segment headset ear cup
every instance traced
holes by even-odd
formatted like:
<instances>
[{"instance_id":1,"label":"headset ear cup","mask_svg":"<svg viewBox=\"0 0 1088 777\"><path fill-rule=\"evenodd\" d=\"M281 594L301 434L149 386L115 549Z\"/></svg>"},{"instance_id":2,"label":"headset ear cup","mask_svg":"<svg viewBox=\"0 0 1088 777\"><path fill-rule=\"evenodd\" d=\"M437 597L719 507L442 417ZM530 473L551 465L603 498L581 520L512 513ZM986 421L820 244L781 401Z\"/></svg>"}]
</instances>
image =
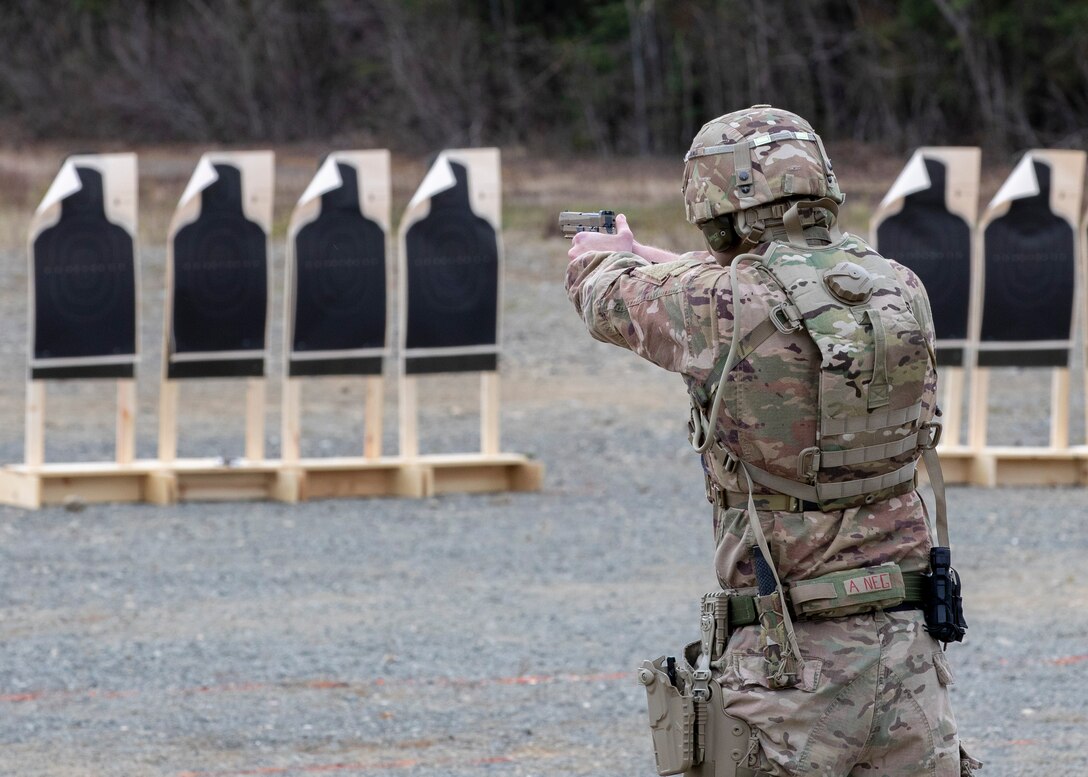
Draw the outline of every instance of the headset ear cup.
<instances>
[{"instance_id":1,"label":"headset ear cup","mask_svg":"<svg viewBox=\"0 0 1088 777\"><path fill-rule=\"evenodd\" d=\"M732 221L729 216L721 216L699 225L710 252L725 252L738 243L738 238L733 226Z\"/></svg>"}]
</instances>

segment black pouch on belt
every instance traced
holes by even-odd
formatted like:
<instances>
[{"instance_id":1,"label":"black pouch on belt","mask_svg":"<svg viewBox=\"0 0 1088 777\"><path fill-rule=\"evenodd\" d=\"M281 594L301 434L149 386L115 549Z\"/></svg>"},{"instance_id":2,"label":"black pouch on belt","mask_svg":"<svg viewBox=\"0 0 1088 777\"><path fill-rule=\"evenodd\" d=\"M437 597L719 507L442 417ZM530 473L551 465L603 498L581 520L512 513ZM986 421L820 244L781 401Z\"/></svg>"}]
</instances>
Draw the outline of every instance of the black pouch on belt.
<instances>
[{"instance_id":1,"label":"black pouch on belt","mask_svg":"<svg viewBox=\"0 0 1088 777\"><path fill-rule=\"evenodd\" d=\"M950 549L946 547L933 547L930 552L931 573L927 578L927 587L925 599L924 615L927 631L937 640L943 643L959 642L963 640L967 626L963 613L960 580L958 574L950 565Z\"/></svg>"}]
</instances>

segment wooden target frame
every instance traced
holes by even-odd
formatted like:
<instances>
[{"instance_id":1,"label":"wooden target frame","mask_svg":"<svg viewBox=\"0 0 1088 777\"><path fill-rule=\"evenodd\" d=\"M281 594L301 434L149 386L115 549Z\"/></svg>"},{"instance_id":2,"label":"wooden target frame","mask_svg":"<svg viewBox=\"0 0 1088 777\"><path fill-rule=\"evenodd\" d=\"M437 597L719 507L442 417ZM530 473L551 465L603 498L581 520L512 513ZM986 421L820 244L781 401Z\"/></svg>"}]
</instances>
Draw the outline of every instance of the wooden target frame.
<instances>
[{"instance_id":1,"label":"wooden target frame","mask_svg":"<svg viewBox=\"0 0 1088 777\"><path fill-rule=\"evenodd\" d=\"M433 471L433 492L458 491L533 490L539 489L544 468L520 455L501 453L500 426L501 392L498 365L502 336L502 282L503 274L501 161L498 148L444 150L438 155L403 214L398 233L399 409L399 452L404 459L423 462ZM444 199L459 197L459 223L442 222L439 232L455 236L447 242L454 253L468 241L477 244L472 257L449 256L451 279L465 267L487 268L487 253L492 250L495 262L494 327L488 334L488 322L479 325L481 306L475 310L476 323L469 321L466 338L443 343L432 333L420 330L412 303L416 281L411 275L415 258L408 255L418 227L432 215L432 205L445 209ZM480 372L480 453L421 456L419 445L418 404L419 375L447 372ZM447 264L447 257L439 253L426 259L420 266ZM493 234L494 246L489 248L482 237L485 223Z\"/></svg>"},{"instance_id":2,"label":"wooden target frame","mask_svg":"<svg viewBox=\"0 0 1088 777\"><path fill-rule=\"evenodd\" d=\"M389 257L391 253L391 196L390 153L386 150L338 151L328 155L294 209L288 227L286 251L284 337L284 381L282 413L282 458L286 464L297 464L300 459L302 379L320 374L365 376L365 404L362 454L365 459L375 460L381 457L384 385L381 362L389 355L388 311L392 288ZM356 205L360 219L377 225L382 231L382 277L379 291L383 301L381 346L303 352L296 349L295 330L297 313L298 271L297 243L301 231L321 218L325 197L347 188L340 171L345 168L355 176ZM302 374L293 374L292 366L301 362L313 364L316 369L301 370ZM351 261L362 261L363 257L353 256Z\"/></svg>"},{"instance_id":3,"label":"wooden target frame","mask_svg":"<svg viewBox=\"0 0 1088 777\"><path fill-rule=\"evenodd\" d=\"M1081 208L1086 155L1084 151L1035 149L1026 153L988 206L978 228L972 283L970 360L972 365L968 444L975 457L969 480L977 485L1072 484L1085 481L1084 463L1069 445L1070 362L1077 330L1083 331L1085 264L1081 219ZM1049 195L1044 201L1051 215L1067 224L1072 237L1071 254L1070 320L1067 332L1063 329L1056 338L1025 341L1005 341L987 333L984 307L987 289L994 295L995 284L986 285L986 231L1020 204L1041 199L1039 173L1049 176ZM1051 408L1048 447L989 446L988 442L990 368L1007 364L1027 367L1033 364L1051 368Z\"/></svg>"},{"instance_id":4,"label":"wooden target frame","mask_svg":"<svg viewBox=\"0 0 1088 777\"><path fill-rule=\"evenodd\" d=\"M116 381L115 462L122 465L132 464L135 453L135 426L136 406L135 373L139 358L139 260L137 234L138 220L138 166L136 154L130 153L74 155L67 158L33 216L28 236L28 274L29 284L28 307L28 379L25 414L24 465L38 468L45 463L44 432L47 381L57 379L93 379L97 377L114 377ZM66 204L85 191L87 171L96 176L100 191L91 193L105 218L105 223L129 243L132 260L132 353L70 358L44 359L37 353L36 340L39 334L36 323L37 271L36 251L39 239L61 225ZM68 243L73 250L81 247Z\"/></svg>"},{"instance_id":5,"label":"wooden target frame","mask_svg":"<svg viewBox=\"0 0 1088 777\"><path fill-rule=\"evenodd\" d=\"M209 152L202 155L171 219L167 240L166 290L164 307L163 364L160 387L158 457L161 467L151 485L150 501L166 503L182 498L254 498L267 490L275 479L275 468L265 461L264 448L266 381L264 374L267 361L270 312L272 210L274 195L274 153L270 151L239 151L235 152ZM183 230L201 220L206 192L216 187L221 172L235 171L239 176L241 217L263 230L265 286L262 341L260 348L209 356L205 362L221 358L225 366L221 377L242 377L246 371L234 371L227 366L235 359L260 366L247 368L245 406L245 433L244 456L242 460L202 459L177 461L178 400L181 380L214 376L208 372L192 375L171 373L182 363L175 351L176 242ZM252 482L241 483L238 477L226 479L219 476L223 468L250 472Z\"/></svg>"},{"instance_id":6,"label":"wooden target frame","mask_svg":"<svg viewBox=\"0 0 1088 777\"><path fill-rule=\"evenodd\" d=\"M30 508L71 499L71 483L80 483L83 498L105 501L119 495L140 498L148 468L135 461L136 377L140 350L139 327L140 289L137 155L130 153L72 155L66 159L32 218L28 236L28 373L25 414L24 463L0 468L0 502ZM127 241L131 248L132 349L113 354L54 358L44 358L37 347L36 306L37 289L36 242L62 223L65 205L78 199L100 211L114 240ZM46 463L45 455L46 382L53 380L94 380L105 378L116 380L115 453L113 462ZM79 238L75 243L64 243L80 251L103 235L68 235L64 239Z\"/></svg>"},{"instance_id":7,"label":"wooden target frame","mask_svg":"<svg viewBox=\"0 0 1088 777\"><path fill-rule=\"evenodd\" d=\"M481 371L481 451L477 453L419 456L415 376L407 374L403 349L399 377L401 456L381 456L381 374L369 375L362 456L302 460L298 452L300 388L294 376L284 379L284 458L269 461L264 455L265 370L268 352L270 265L274 160L272 152L215 152L202 156L171 220L168 241L158 448L158 458L134 461L134 382L126 377L119 390L117 461L50 465L41 463L44 390L39 380L29 382L27 459L30 463L0 468L0 502L30 509L68 502L145 502L167 504L182 501L270 499L289 502L312 498L366 496L426 496L447 492L532 491L541 488L543 467L521 455L501 452L499 430L498 338L500 297L496 293L494 342L488 347L454 355L470 357L464 371ZM241 256L247 269L257 252L264 256L261 347L241 352L223 348L222 362L238 359L243 365L216 366L218 351L179 347L174 326L176 237L201 216L205 193L221 176L230 179L208 196L237 203L235 217L260 230L260 253L252 249L252 239L233 254L228 241L209 253L206 265L185 268L185 272L215 270L217 258ZM180 381L205 377L229 377L246 379L245 457L236 459L177 459L177 417ZM444 152L442 158L473 172L472 180L485 182L472 190L472 216L486 220L495 239L497 288L501 288L500 186L497 149ZM389 231L389 155L384 152L339 152L331 156L335 163L351 162L365 183L359 211L382 225L388 257ZM443 187L433 188L412 203L401 227L401 247L411 225L428 214L432 195L441 196ZM292 239L321 209L312 191L295 212L290 229ZM135 234L135 167L131 176L131 234ZM491 369L478 370L480 351L490 352ZM292 276L286 289L287 320L291 319ZM285 331L286 359L290 359L294 342ZM170 358L177 353L196 353L191 361ZM373 357L384 358L388 351L386 341ZM399 263L401 283L405 283L406 263ZM401 332L408 319L401 304ZM234 173L216 169L216 164L232 167ZM182 362L201 366L172 369ZM389 271L383 290L388 301ZM222 327L229 337L237 334L228 326ZM371 199L370 178L377 188ZM204 256L188 247L188 255Z\"/></svg>"},{"instance_id":8,"label":"wooden target frame","mask_svg":"<svg viewBox=\"0 0 1088 777\"><path fill-rule=\"evenodd\" d=\"M871 221L870 232L873 245L883 254L906 265L918 273L929 292L935 318L951 320L952 337L943 336L938 325L937 353L943 391L941 406L944 414L941 452L945 459L963 457L965 451L960 448L960 431L964 398L965 364L970 334L969 306L970 302L974 236L977 225L981 161L981 150L977 147L922 147L916 150L878 207ZM887 234L896 216L903 220L897 244L917 241L915 249L897 257L895 250L880 244L881 226ZM906 223L914 218L923 219L927 217L944 222L934 230L945 234L928 234L912 239L908 233L913 229L920 233L927 225ZM953 267L951 275L937 263L960 260L966 265L960 278ZM941 244L946 240L966 242L951 256ZM950 287L953 297L938 305L933 299ZM959 319L953 309L962 304L963 318ZM907 216L912 207L917 210L917 216Z\"/></svg>"}]
</instances>

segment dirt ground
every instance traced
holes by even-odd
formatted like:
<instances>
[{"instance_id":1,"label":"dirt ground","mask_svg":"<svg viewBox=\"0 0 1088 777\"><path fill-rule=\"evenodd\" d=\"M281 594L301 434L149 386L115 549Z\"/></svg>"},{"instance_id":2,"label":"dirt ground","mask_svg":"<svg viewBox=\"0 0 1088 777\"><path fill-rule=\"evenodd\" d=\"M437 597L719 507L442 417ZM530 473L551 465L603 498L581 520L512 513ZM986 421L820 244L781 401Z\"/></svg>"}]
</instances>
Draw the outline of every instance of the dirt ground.
<instances>
[{"instance_id":1,"label":"dirt ground","mask_svg":"<svg viewBox=\"0 0 1088 777\"><path fill-rule=\"evenodd\" d=\"M643 241L683 249L699 245L679 209L679 162L612 160L541 161L511 149L504 152L506 277L503 401L504 448L534 455L548 467L543 492L532 494L274 504L86 507L83 511L0 509L0 775L169 775L183 777L383 773L433 775L654 774L644 701L632 673L640 660L676 650L695 636L699 594L713 588L711 529L697 462L683 438L687 402L678 379L587 337L562 292L565 244L552 233L557 210L609 207L626 211ZM956 489L951 492L955 554L968 594L969 641L949 650L957 675L953 698L964 737L991 776L1088 773L1088 603L1086 493L1080 489ZM0 459L21 457L26 327L25 233L31 211L57 171L64 148L0 149ZM152 455L162 321L163 242L169 215L201 148L160 148L141 153L142 370L139 381L139 455ZM111 393L105 385L50 385L47 458L91 459L111 456ZM242 391L228 381L203 381L183 391L181 455L240 454ZM327 378L305 387L304 452L322 455L355 452L362 443L360 382ZM269 454L278 452L282 236L292 203L315 170L319 147L278 149L268 432ZM462 377L424 380L422 425L424 450L465 450L477 445L476 381ZM1047 376L1007 369L993 382L994 441L1036 443L1046 440ZM846 147L832 150L847 192L846 229L864 234L873 207L904 161ZM424 171L424 160L396 157L393 213L398 215ZM388 387L385 449L395 448L395 396ZM1000 183L1001 170L987 177L988 192ZM1084 433L1078 404L1073 438Z\"/></svg>"}]
</instances>

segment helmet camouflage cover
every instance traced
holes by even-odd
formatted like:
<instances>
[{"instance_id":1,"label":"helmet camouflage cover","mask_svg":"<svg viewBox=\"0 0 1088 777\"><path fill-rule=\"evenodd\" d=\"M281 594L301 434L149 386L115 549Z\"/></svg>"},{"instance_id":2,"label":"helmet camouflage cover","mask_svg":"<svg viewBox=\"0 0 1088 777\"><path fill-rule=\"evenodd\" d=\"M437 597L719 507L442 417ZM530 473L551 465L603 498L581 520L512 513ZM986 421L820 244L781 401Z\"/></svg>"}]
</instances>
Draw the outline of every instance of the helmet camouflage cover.
<instances>
[{"instance_id":1,"label":"helmet camouflage cover","mask_svg":"<svg viewBox=\"0 0 1088 777\"><path fill-rule=\"evenodd\" d=\"M794 196L817 198L827 197L839 203L844 200L821 140L807 121L793 113L766 105L756 106L724 115L706 123L695 137L685 159L683 190L687 219L695 225L723 215L739 212Z\"/></svg>"}]
</instances>

